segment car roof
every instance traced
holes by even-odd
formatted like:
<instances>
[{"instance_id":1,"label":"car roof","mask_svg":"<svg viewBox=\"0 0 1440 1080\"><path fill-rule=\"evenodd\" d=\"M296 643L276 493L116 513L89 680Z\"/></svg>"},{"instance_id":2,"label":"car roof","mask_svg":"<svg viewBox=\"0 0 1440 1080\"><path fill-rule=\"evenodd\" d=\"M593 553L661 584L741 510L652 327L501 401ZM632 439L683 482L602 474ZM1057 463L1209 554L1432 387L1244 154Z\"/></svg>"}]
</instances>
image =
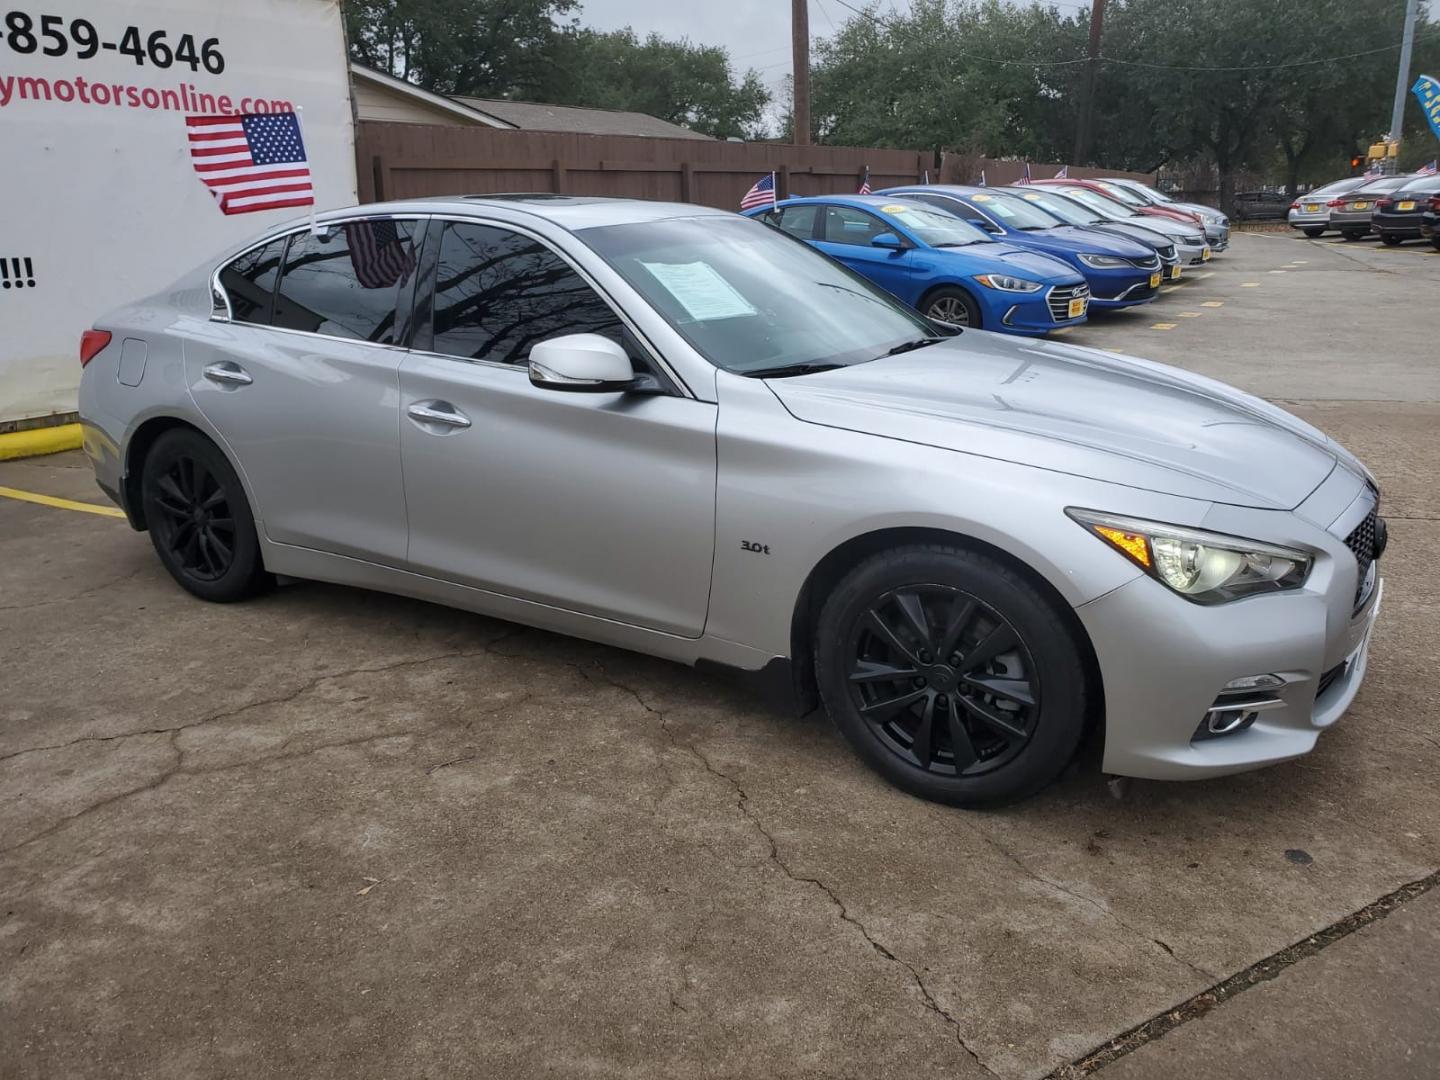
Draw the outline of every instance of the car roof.
<instances>
[{"instance_id":1,"label":"car roof","mask_svg":"<svg viewBox=\"0 0 1440 1080\"><path fill-rule=\"evenodd\" d=\"M905 201L900 193L893 193L889 195L876 194L872 195L844 194L838 195L799 196L781 200L780 205L799 205L825 203L847 205L874 210L882 210L885 206L893 204L898 200ZM921 203L916 203L917 208L934 209Z\"/></svg>"},{"instance_id":2,"label":"car roof","mask_svg":"<svg viewBox=\"0 0 1440 1080\"><path fill-rule=\"evenodd\" d=\"M546 193L497 193L465 196L445 196L367 204L339 209L317 215L318 220L352 217L359 213L380 215L391 214L434 214L449 211L466 215L489 210L542 218L570 231L603 226L680 218L731 216L729 211L684 203L672 203L635 199L561 195Z\"/></svg>"},{"instance_id":3,"label":"car roof","mask_svg":"<svg viewBox=\"0 0 1440 1080\"><path fill-rule=\"evenodd\" d=\"M1425 174L1408 178L1408 181L1397 190L1423 190L1440 189L1440 174Z\"/></svg>"},{"instance_id":4,"label":"car roof","mask_svg":"<svg viewBox=\"0 0 1440 1080\"><path fill-rule=\"evenodd\" d=\"M939 184L923 185L903 185L885 189L892 194L917 195L929 192L962 196L969 196L980 193L999 190L998 188L973 185Z\"/></svg>"}]
</instances>

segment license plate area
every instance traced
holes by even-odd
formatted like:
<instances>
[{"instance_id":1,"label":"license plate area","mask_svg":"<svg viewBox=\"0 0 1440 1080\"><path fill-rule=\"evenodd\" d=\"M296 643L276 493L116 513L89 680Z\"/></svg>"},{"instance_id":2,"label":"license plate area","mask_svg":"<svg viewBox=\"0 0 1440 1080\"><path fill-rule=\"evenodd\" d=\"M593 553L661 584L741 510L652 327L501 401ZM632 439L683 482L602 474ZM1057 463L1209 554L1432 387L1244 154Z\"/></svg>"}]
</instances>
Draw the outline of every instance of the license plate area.
<instances>
[{"instance_id":1,"label":"license plate area","mask_svg":"<svg viewBox=\"0 0 1440 1080\"><path fill-rule=\"evenodd\" d=\"M1078 297L1070 300L1068 304L1068 318L1079 318L1085 314L1087 302L1087 298L1083 297Z\"/></svg>"},{"instance_id":2,"label":"license plate area","mask_svg":"<svg viewBox=\"0 0 1440 1080\"><path fill-rule=\"evenodd\" d=\"M1149 280L1149 288L1157 288L1161 283L1163 279L1163 273L1158 271L1151 274Z\"/></svg>"}]
</instances>

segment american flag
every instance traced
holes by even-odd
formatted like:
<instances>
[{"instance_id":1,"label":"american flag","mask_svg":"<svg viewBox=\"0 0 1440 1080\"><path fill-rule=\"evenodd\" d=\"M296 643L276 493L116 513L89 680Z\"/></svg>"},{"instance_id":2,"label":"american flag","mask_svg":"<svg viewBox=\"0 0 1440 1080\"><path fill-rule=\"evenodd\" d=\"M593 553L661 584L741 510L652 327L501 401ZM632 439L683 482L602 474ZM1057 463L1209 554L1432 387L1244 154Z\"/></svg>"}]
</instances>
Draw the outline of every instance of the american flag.
<instances>
[{"instance_id":1,"label":"american flag","mask_svg":"<svg viewBox=\"0 0 1440 1080\"><path fill-rule=\"evenodd\" d=\"M1023 175L1014 182L1018 185L1026 185L1030 184L1032 180L1030 166L1027 160L1024 166Z\"/></svg>"},{"instance_id":2,"label":"american flag","mask_svg":"<svg viewBox=\"0 0 1440 1080\"><path fill-rule=\"evenodd\" d=\"M367 220L343 225L352 264L361 287L367 289L391 288L404 282L416 265L411 243L400 237L395 221L386 220Z\"/></svg>"},{"instance_id":3,"label":"american flag","mask_svg":"<svg viewBox=\"0 0 1440 1080\"><path fill-rule=\"evenodd\" d=\"M311 176L298 117L294 112L212 116L186 116L192 165L227 215L314 204Z\"/></svg>"},{"instance_id":4,"label":"american flag","mask_svg":"<svg viewBox=\"0 0 1440 1080\"><path fill-rule=\"evenodd\" d=\"M1055 175L1054 179L1068 179L1068 165L1066 165L1061 167Z\"/></svg>"},{"instance_id":5,"label":"american flag","mask_svg":"<svg viewBox=\"0 0 1440 1080\"><path fill-rule=\"evenodd\" d=\"M1436 175L1440 170L1440 159L1436 159L1416 170L1418 175Z\"/></svg>"},{"instance_id":6,"label":"american flag","mask_svg":"<svg viewBox=\"0 0 1440 1080\"><path fill-rule=\"evenodd\" d=\"M869 181L869 171L866 169L862 182L858 190L857 194L862 195L867 195L871 194L871 187Z\"/></svg>"},{"instance_id":7,"label":"american flag","mask_svg":"<svg viewBox=\"0 0 1440 1080\"><path fill-rule=\"evenodd\" d=\"M776 194L775 175L772 171L758 180L743 196L740 205L741 211L746 210L769 203L773 206L776 202Z\"/></svg>"}]
</instances>

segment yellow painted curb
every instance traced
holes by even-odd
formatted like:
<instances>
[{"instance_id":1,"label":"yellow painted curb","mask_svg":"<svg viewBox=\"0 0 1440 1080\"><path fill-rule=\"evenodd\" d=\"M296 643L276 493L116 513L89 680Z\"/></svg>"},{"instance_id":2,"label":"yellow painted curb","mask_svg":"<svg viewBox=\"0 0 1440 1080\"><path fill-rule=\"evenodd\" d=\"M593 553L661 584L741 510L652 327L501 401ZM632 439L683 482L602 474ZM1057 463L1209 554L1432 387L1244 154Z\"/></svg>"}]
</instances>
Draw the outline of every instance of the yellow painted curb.
<instances>
[{"instance_id":1,"label":"yellow painted curb","mask_svg":"<svg viewBox=\"0 0 1440 1080\"><path fill-rule=\"evenodd\" d=\"M82 426L76 423L0 434L0 460L6 460L52 454L80 448L82 444Z\"/></svg>"}]
</instances>

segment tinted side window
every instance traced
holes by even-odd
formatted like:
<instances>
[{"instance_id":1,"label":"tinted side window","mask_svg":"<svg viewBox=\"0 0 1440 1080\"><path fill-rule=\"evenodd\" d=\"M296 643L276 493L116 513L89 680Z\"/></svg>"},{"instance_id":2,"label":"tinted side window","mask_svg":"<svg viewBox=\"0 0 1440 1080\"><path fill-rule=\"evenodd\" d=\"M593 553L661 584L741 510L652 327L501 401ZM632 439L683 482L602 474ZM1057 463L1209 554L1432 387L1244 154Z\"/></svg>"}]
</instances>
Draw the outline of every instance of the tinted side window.
<instances>
[{"instance_id":1,"label":"tinted side window","mask_svg":"<svg viewBox=\"0 0 1440 1080\"><path fill-rule=\"evenodd\" d=\"M874 236L893 230L878 219L865 212L848 207L828 205L825 209L825 239L832 243L864 245L868 246Z\"/></svg>"},{"instance_id":2,"label":"tinted side window","mask_svg":"<svg viewBox=\"0 0 1440 1080\"><path fill-rule=\"evenodd\" d=\"M221 284L228 296L233 320L241 322L269 324L272 297L286 240L281 238L242 255L221 270L219 276Z\"/></svg>"},{"instance_id":3,"label":"tinted side window","mask_svg":"<svg viewBox=\"0 0 1440 1080\"><path fill-rule=\"evenodd\" d=\"M531 346L546 338L575 333L599 333L624 345L623 325L606 303L563 259L533 239L500 228L464 223L446 223L441 239L434 299L434 351L460 357L514 364L526 362Z\"/></svg>"},{"instance_id":4,"label":"tinted side window","mask_svg":"<svg viewBox=\"0 0 1440 1080\"><path fill-rule=\"evenodd\" d=\"M292 235L275 303L273 326L387 344L394 342L397 289L407 281L417 266L414 246L417 222L377 219L344 224L317 235L307 232Z\"/></svg>"},{"instance_id":5,"label":"tinted side window","mask_svg":"<svg viewBox=\"0 0 1440 1080\"><path fill-rule=\"evenodd\" d=\"M813 238L816 213L819 208L813 204L783 208L779 213L778 227L782 230L801 239L809 240Z\"/></svg>"}]
</instances>

